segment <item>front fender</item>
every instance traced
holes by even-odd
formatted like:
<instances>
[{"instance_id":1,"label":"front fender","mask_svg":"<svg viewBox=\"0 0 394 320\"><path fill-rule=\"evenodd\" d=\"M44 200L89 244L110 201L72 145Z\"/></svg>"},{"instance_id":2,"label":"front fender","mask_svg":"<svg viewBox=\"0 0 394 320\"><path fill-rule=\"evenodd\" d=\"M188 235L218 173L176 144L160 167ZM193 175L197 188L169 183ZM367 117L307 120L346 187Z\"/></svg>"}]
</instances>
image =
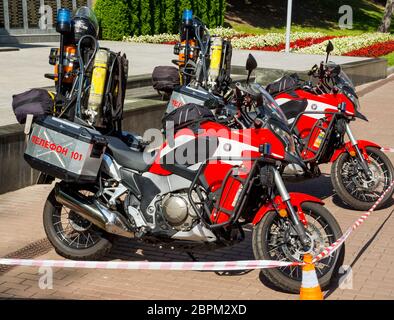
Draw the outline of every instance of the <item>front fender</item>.
<instances>
[{"instance_id":1,"label":"front fender","mask_svg":"<svg viewBox=\"0 0 394 320\"><path fill-rule=\"evenodd\" d=\"M297 208L299 217L301 222L305 225L308 223L301 207L302 203L308 202L312 202L321 204L325 204L322 200L316 197L307 194L291 192L290 197L292 205ZM261 220L267 213L272 211L276 211L276 207L279 210L286 209L286 205L283 201L279 195L274 198L274 201L266 204L262 206L256 214L252 222L254 225L258 224Z\"/></svg>"},{"instance_id":2,"label":"front fender","mask_svg":"<svg viewBox=\"0 0 394 320\"><path fill-rule=\"evenodd\" d=\"M336 150L331 158L330 162L335 162L342 153L348 152L355 151L350 141L349 141L345 143L345 145L340 148ZM364 140L357 140L357 144L363 154L366 154L365 149L367 147L375 147L379 149L381 149L381 146L378 145L373 142Z\"/></svg>"}]
</instances>

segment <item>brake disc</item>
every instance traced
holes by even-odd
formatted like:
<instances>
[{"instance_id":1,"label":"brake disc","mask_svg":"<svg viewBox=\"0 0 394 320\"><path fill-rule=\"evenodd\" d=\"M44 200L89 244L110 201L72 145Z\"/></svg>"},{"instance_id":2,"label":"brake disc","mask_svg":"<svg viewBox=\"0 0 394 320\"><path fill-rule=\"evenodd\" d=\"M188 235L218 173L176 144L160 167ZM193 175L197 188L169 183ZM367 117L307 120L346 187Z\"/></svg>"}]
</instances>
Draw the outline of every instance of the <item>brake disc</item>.
<instances>
[{"instance_id":1,"label":"brake disc","mask_svg":"<svg viewBox=\"0 0 394 320\"><path fill-rule=\"evenodd\" d=\"M78 232L82 232L87 230L91 227L92 223L87 220L83 218L79 215L73 211L71 210L69 213L68 217L69 221L70 224L73 229Z\"/></svg>"}]
</instances>

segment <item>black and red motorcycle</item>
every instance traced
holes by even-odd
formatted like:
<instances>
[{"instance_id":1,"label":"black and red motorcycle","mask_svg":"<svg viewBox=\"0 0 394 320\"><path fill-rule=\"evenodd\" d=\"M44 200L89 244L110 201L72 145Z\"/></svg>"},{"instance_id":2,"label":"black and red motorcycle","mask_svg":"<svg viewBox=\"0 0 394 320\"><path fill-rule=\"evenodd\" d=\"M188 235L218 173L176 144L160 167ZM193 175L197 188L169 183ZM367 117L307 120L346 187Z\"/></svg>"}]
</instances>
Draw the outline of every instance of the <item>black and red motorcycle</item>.
<instances>
[{"instance_id":1,"label":"black and red motorcycle","mask_svg":"<svg viewBox=\"0 0 394 320\"><path fill-rule=\"evenodd\" d=\"M334 243L342 234L338 223L319 199L305 194L288 192L280 174L281 167L294 162L302 166L302 162L295 152L295 147L284 116L273 99L265 95L257 107L262 119L254 128L234 130L208 117L197 119L196 115L204 113L204 108L188 104L169 115L183 119L188 112L192 118L187 118L183 128L177 128L174 137L164 142L156 152L134 150L118 137L101 135L93 131L88 131L100 145L94 146L94 158L82 152L83 141L79 141L78 158L69 159L65 146L60 153L46 149L46 145L70 146L74 140L71 136L65 140L64 135L69 132L76 136L79 131L87 136L87 129L61 119L49 118L41 122L36 122L30 135L26 158L33 167L62 179L50 194L45 205L44 214L44 226L48 238L59 254L67 258L94 260L101 258L110 250L112 234L191 252L234 245L245 238L243 226L253 224L252 247L256 259L284 261L302 261L304 254L309 253L316 256L326 247ZM299 292L302 275L301 266L287 266L279 268L261 270L266 278L277 287L294 293ZM343 248L318 262L316 266L321 287L327 287L344 259ZM66 171L76 167L82 167L82 176ZM96 166L101 154L102 166ZM93 160L98 171L92 172ZM67 168L62 168L62 162L68 164Z\"/></svg>"}]
</instances>

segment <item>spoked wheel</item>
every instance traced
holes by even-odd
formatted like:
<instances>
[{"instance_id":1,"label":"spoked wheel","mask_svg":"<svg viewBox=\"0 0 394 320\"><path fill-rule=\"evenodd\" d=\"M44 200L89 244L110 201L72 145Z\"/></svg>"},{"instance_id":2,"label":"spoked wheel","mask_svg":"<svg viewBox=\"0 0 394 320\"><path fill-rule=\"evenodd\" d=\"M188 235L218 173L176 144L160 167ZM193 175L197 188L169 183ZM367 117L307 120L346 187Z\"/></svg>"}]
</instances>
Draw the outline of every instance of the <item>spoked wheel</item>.
<instances>
[{"instance_id":1,"label":"spoked wheel","mask_svg":"<svg viewBox=\"0 0 394 320\"><path fill-rule=\"evenodd\" d=\"M275 212L271 212L265 215L261 221L255 227L253 233L253 251L256 259L266 260L287 261L295 261L302 262L305 253L309 253L313 256L318 255L323 249L331 244L339 238L342 234L340 227L333 216L321 205L314 203L303 203L302 208L308 222L307 229L307 234L311 243L310 248L306 251L303 250L301 243L290 219L281 217ZM298 266L286 267L268 269L262 269L263 276L273 285L279 289L292 293L299 293L302 279L302 268ZM332 255L320 260L315 266L320 285L324 289L328 287L333 276L337 274L338 268L342 265L344 257L344 246Z\"/></svg>"},{"instance_id":2,"label":"spoked wheel","mask_svg":"<svg viewBox=\"0 0 394 320\"><path fill-rule=\"evenodd\" d=\"M331 178L334 188L341 199L353 208L359 210L369 210L391 183L394 176L394 168L388 157L384 153L378 149L373 147L367 147L366 151L370 160L368 166L372 173L372 177L367 177L360 166L358 158L352 157L347 153L343 153L332 166ZM384 198L377 208L384 206L390 201L394 191L393 188Z\"/></svg>"},{"instance_id":3,"label":"spoked wheel","mask_svg":"<svg viewBox=\"0 0 394 320\"><path fill-rule=\"evenodd\" d=\"M56 201L54 189L48 197L44 209L43 222L46 235L58 254L66 258L74 260L98 260L108 253L112 246L111 242L107 239L105 234L90 222L80 216L75 212L63 206ZM79 191L81 194L88 195L90 191Z\"/></svg>"}]
</instances>

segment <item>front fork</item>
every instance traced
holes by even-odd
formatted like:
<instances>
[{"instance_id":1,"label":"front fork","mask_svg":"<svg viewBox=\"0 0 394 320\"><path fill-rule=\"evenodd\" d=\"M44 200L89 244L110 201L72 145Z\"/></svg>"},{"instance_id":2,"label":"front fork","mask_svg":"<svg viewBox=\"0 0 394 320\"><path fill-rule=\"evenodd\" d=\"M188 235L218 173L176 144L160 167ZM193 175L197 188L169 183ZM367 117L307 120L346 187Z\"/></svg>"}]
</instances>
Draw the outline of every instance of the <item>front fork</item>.
<instances>
[{"instance_id":1,"label":"front fork","mask_svg":"<svg viewBox=\"0 0 394 320\"><path fill-rule=\"evenodd\" d=\"M361 167L363 171L367 178L371 178L372 174L372 173L368 166L367 162L362 153L358 145L357 141L353 135L352 131L351 131L349 123L346 123L346 133L348 136L352 146L356 152L358 158L360 162Z\"/></svg>"},{"instance_id":2,"label":"front fork","mask_svg":"<svg viewBox=\"0 0 394 320\"><path fill-rule=\"evenodd\" d=\"M300 238L302 244L306 249L310 243L304 226L301 222L297 213L291 203L291 199L286 187L281 176L279 172L276 168L272 168L274 176L274 181L280 195L288 210L291 219L294 224L295 229Z\"/></svg>"}]
</instances>

